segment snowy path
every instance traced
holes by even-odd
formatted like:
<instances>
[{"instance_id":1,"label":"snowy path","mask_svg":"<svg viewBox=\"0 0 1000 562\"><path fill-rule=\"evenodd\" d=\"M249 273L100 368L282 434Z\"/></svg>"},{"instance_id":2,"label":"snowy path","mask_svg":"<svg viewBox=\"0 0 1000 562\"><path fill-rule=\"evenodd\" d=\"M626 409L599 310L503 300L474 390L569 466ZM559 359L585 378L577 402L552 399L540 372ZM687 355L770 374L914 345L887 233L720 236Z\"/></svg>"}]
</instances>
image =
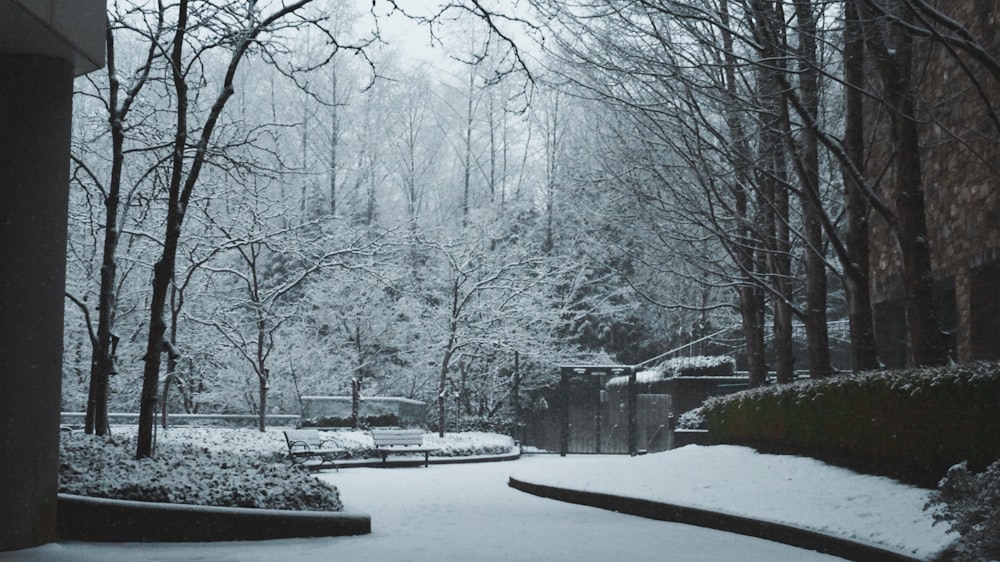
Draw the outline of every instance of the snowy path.
<instances>
[{"instance_id":1,"label":"snowy path","mask_svg":"<svg viewBox=\"0 0 1000 562\"><path fill-rule=\"evenodd\" d=\"M575 562L618 560L736 561L785 560L814 561L839 559L762 540L671 523L666 523L535 497L507 487L508 474L521 469L558 470L559 457L538 456L512 462L389 469L356 468L324 473L321 477L339 486L347 510L368 512L372 517L373 534L359 537L200 544L106 544L62 543L14 553L0 553L0 561L14 560L35 561L69 560L80 561L209 561L332 560L371 561L571 560Z\"/></svg>"}]
</instances>

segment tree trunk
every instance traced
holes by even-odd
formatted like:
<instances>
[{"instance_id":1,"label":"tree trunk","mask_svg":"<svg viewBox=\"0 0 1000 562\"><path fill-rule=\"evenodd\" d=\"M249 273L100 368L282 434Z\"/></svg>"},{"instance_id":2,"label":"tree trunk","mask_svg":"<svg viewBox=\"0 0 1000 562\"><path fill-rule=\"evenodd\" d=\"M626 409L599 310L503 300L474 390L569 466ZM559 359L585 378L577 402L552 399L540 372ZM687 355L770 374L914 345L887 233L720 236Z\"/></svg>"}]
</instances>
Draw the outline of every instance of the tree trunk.
<instances>
[{"instance_id":1,"label":"tree trunk","mask_svg":"<svg viewBox=\"0 0 1000 562\"><path fill-rule=\"evenodd\" d=\"M269 372L265 369L259 377L259 400L258 423L258 430L263 434L266 430L267 397L269 386Z\"/></svg>"},{"instance_id":2,"label":"tree trunk","mask_svg":"<svg viewBox=\"0 0 1000 562\"><path fill-rule=\"evenodd\" d=\"M269 389L269 370L266 363L268 353L267 344L267 322L264 312L258 282L258 275L255 262L251 262L253 285L251 297L257 316L256 366L259 382L259 395L258 430L263 433L266 429L267 393Z\"/></svg>"},{"instance_id":3,"label":"tree trunk","mask_svg":"<svg viewBox=\"0 0 1000 562\"><path fill-rule=\"evenodd\" d=\"M926 227L917 123L910 112L896 118L897 158L895 189L897 210L900 221L899 241L903 258L906 311L909 334L910 363L914 366L944 365L948 359L944 336L940 330L935 304L931 260ZM913 110L911 95L903 106Z\"/></svg>"},{"instance_id":4,"label":"tree trunk","mask_svg":"<svg viewBox=\"0 0 1000 562\"><path fill-rule=\"evenodd\" d=\"M173 273L173 269L179 232L179 224L175 205L171 205L167 218L168 232L162 255L154 267L150 320L146 350L142 389L140 398L136 458L151 457L153 450L153 427L158 395L160 362L166 328L163 316L165 310L166 296ZM169 228L176 224L178 228Z\"/></svg>"},{"instance_id":5,"label":"tree trunk","mask_svg":"<svg viewBox=\"0 0 1000 562\"><path fill-rule=\"evenodd\" d=\"M874 53L875 63L883 82L884 101L889 107L892 145L895 153L892 182L890 186L891 196L896 206L897 222L895 231L902 259L905 308L908 333L908 347L909 363L913 366L943 365L948 359L944 335L940 331L933 295L933 274L927 232L922 177L922 163L916 107L916 94L917 82L913 74L913 35L902 25L910 19L904 9L898 15L902 23L893 23L888 31L881 28L879 18L868 9L864 20L872 25L865 34L869 46Z\"/></svg>"},{"instance_id":6,"label":"tree trunk","mask_svg":"<svg viewBox=\"0 0 1000 562\"><path fill-rule=\"evenodd\" d=\"M520 422L521 412L521 406L519 394L520 390L521 375L520 370L519 351L514 351L514 359L511 390L511 405L514 416L516 422Z\"/></svg>"},{"instance_id":7,"label":"tree trunk","mask_svg":"<svg viewBox=\"0 0 1000 562\"><path fill-rule=\"evenodd\" d=\"M93 351L85 428L85 432L89 434L105 435L109 433L108 406L109 377L113 369L113 320L116 301L114 286L117 276L116 252L118 239L117 226L117 215L119 199L118 183L120 183L121 163L117 158L113 165L113 177L105 203L106 210L105 235L101 273L101 284L99 296L99 317L97 331L97 344Z\"/></svg>"},{"instance_id":8,"label":"tree trunk","mask_svg":"<svg viewBox=\"0 0 1000 562\"><path fill-rule=\"evenodd\" d=\"M168 404L170 385L174 381L175 377L168 371L167 375L164 378L161 403L161 418L160 420L161 426L164 430L168 429Z\"/></svg>"},{"instance_id":9,"label":"tree trunk","mask_svg":"<svg viewBox=\"0 0 1000 562\"><path fill-rule=\"evenodd\" d=\"M765 384L767 377L767 369L765 353L763 297L759 288L751 284L744 284L739 289L741 318L745 344L750 387L758 387Z\"/></svg>"},{"instance_id":10,"label":"tree trunk","mask_svg":"<svg viewBox=\"0 0 1000 562\"><path fill-rule=\"evenodd\" d=\"M792 321L793 313L791 275L791 249L789 219L790 201L780 119L784 98L774 74L780 70L763 68L758 71L758 98L763 109L759 136L760 172L758 176L758 208L763 220L756 222L764 229L761 236L765 244L767 257L766 261L773 297L773 331L777 382L782 383L792 382L794 375L794 363ZM773 47L761 54L773 57Z\"/></svg>"},{"instance_id":11,"label":"tree trunk","mask_svg":"<svg viewBox=\"0 0 1000 562\"><path fill-rule=\"evenodd\" d=\"M136 458L151 457L153 445L153 429L159 385L160 362L166 328L164 317L168 291L174 275L177 248L185 210L181 205L184 152L187 142L187 85L181 71L184 66L182 58L187 22L188 0L182 0L178 6L177 27L174 35L171 56L173 67L173 82L176 95L176 119L174 135L164 243L161 256L154 266L149 325L139 413Z\"/></svg>"},{"instance_id":12,"label":"tree trunk","mask_svg":"<svg viewBox=\"0 0 1000 562\"><path fill-rule=\"evenodd\" d=\"M789 231L789 195L787 189L777 181L765 179L764 197L769 201L762 201L760 207L765 209L766 236L770 238L768 249L769 274L773 280L773 328L776 380L780 383L787 383L793 381L795 362L793 348L793 315L791 277L791 263ZM779 166L784 166L783 158L778 158L776 153L772 152L771 175L781 177L785 174ZM770 150L779 151L781 147L772 144Z\"/></svg>"},{"instance_id":13,"label":"tree trunk","mask_svg":"<svg viewBox=\"0 0 1000 562\"><path fill-rule=\"evenodd\" d=\"M804 207L805 233L810 249L806 250L805 260L806 278L806 307L804 319L807 341L807 360L810 378L820 378L828 376L832 373L827 314L827 295L828 287L826 262L820 254L824 243L823 230L819 216L822 212L811 200L802 202Z\"/></svg>"},{"instance_id":14,"label":"tree trunk","mask_svg":"<svg viewBox=\"0 0 1000 562\"><path fill-rule=\"evenodd\" d=\"M465 119L466 124L464 143L463 176L462 217L462 226L464 230L468 225L470 206L471 177L472 159L472 145L473 113L474 108L473 99L475 91L475 66L470 65L469 70L469 80L467 94L467 103Z\"/></svg>"},{"instance_id":15,"label":"tree trunk","mask_svg":"<svg viewBox=\"0 0 1000 562\"><path fill-rule=\"evenodd\" d=\"M852 369L856 372L871 370L878 368L878 360L870 295L869 276L869 235L867 199L852 173L845 167L842 174L844 183L846 232L845 237L848 259L844 266L844 285L848 306L851 340ZM863 170L864 144L863 86L864 82L864 37L856 0L845 0L845 44L844 57L845 95L845 120L844 143L846 157L855 170Z\"/></svg>"},{"instance_id":16,"label":"tree trunk","mask_svg":"<svg viewBox=\"0 0 1000 562\"><path fill-rule=\"evenodd\" d=\"M359 418L361 394L361 380L355 376L351 381L352 404L351 413L351 426L353 430L359 430Z\"/></svg>"},{"instance_id":17,"label":"tree trunk","mask_svg":"<svg viewBox=\"0 0 1000 562\"><path fill-rule=\"evenodd\" d=\"M760 245L749 226L752 222L749 212L750 208L749 196L744 186L749 184L748 162L750 162L750 150L746 142L747 136L739 113L733 105L726 108L725 118L732 137L735 154L735 177L732 184L732 193L736 224L733 254L739 277L737 287L745 345L750 387L765 385L767 374L764 338L764 305L761 291L754 278L757 267L755 252ZM737 82L735 71L737 63L730 26L728 0L719 0L719 14L722 25L723 53L725 64L724 74L729 103L735 105L738 99Z\"/></svg>"},{"instance_id":18,"label":"tree trunk","mask_svg":"<svg viewBox=\"0 0 1000 562\"><path fill-rule=\"evenodd\" d=\"M437 402L438 412L438 419L437 430L440 437L444 437L446 430L446 401L447 385L449 364L452 352L449 348L446 352L442 361L439 378Z\"/></svg>"},{"instance_id":19,"label":"tree trunk","mask_svg":"<svg viewBox=\"0 0 1000 562\"><path fill-rule=\"evenodd\" d=\"M438 388L438 433L440 437L444 437L446 429L446 399L449 368L451 359L455 353L457 340L459 305L459 283L456 279L452 284L452 301L450 310L449 331L448 338L441 364Z\"/></svg>"},{"instance_id":20,"label":"tree trunk","mask_svg":"<svg viewBox=\"0 0 1000 562\"><path fill-rule=\"evenodd\" d=\"M807 339L809 373L811 378L827 377L831 371L829 340L827 320L827 270L824 257L823 210L821 206L819 164L818 133L814 127L804 127L800 133L798 164L802 194L800 198L802 209L805 236L806 306L804 321ZM796 18L799 25L799 84L803 109L815 118L819 112L819 63L816 50L816 18L812 2L800 1L795 3Z\"/></svg>"},{"instance_id":21,"label":"tree trunk","mask_svg":"<svg viewBox=\"0 0 1000 562\"><path fill-rule=\"evenodd\" d=\"M329 211L331 216L336 216L337 210L337 189L338 153L340 130L340 124L339 103L337 88L337 72L335 64L331 64L331 131L330 129L331 138L329 158Z\"/></svg>"},{"instance_id":22,"label":"tree trunk","mask_svg":"<svg viewBox=\"0 0 1000 562\"><path fill-rule=\"evenodd\" d=\"M109 21L105 37L109 78L109 119L112 141L112 160L111 175L104 201L105 209L104 240L102 253L101 280L98 307L99 314L96 345L92 356L85 429L86 434L105 435L109 433L108 407L109 377L113 368L112 345L112 334L116 301L114 287L117 277L116 252L119 238L117 221L120 199L120 189L124 155L124 116L120 111L118 97L120 86L115 68L115 52L114 35Z\"/></svg>"}]
</instances>

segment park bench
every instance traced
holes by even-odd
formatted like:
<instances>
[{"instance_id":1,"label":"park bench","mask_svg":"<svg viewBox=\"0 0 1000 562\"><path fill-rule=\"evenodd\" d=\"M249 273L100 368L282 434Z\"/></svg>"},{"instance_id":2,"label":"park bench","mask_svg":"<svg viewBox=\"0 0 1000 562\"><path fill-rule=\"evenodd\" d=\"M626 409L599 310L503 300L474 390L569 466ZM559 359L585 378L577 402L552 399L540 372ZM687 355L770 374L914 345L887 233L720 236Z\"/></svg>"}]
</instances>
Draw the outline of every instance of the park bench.
<instances>
[{"instance_id":1,"label":"park bench","mask_svg":"<svg viewBox=\"0 0 1000 562\"><path fill-rule=\"evenodd\" d=\"M375 450L385 464L389 454L416 454L423 453L425 457L425 467L429 465L429 453L439 449L434 447L427 447L423 445L423 431L419 429L404 429L374 428L370 430L374 442Z\"/></svg>"},{"instance_id":2,"label":"park bench","mask_svg":"<svg viewBox=\"0 0 1000 562\"><path fill-rule=\"evenodd\" d=\"M348 455L348 451L340 446L333 440L325 440L320 438L319 430L314 429L290 429L284 431L288 449L289 458L293 466L299 466L313 471L331 466L339 471L336 461L337 459Z\"/></svg>"}]
</instances>

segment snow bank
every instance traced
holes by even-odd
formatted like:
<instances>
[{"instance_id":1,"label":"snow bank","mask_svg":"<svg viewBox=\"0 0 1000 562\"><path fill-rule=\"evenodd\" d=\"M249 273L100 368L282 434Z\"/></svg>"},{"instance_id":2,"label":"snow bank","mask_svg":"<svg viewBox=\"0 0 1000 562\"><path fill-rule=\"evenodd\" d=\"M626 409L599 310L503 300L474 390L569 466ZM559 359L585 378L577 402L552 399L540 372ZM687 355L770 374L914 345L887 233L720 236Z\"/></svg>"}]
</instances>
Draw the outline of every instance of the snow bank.
<instances>
[{"instance_id":1,"label":"snow bank","mask_svg":"<svg viewBox=\"0 0 1000 562\"><path fill-rule=\"evenodd\" d=\"M825 464L811 458L760 454L749 448L733 446L692 446L666 452L636 457L575 457L558 471L514 470L512 476L520 480L546 485L633 497L703 508L803 527L848 538L882 545L929 559L957 537L943 524L934 525L932 514L923 510L932 492L896 482L888 478L864 475Z\"/></svg>"}]
</instances>

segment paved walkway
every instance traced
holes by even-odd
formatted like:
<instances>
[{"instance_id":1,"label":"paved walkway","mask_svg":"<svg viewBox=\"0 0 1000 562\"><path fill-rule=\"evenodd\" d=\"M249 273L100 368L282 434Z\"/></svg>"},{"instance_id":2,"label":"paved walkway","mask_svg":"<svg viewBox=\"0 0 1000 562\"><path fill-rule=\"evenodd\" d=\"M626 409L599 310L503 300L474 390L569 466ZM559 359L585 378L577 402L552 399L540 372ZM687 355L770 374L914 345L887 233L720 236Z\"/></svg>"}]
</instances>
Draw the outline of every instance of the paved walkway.
<instances>
[{"instance_id":1,"label":"paved walkway","mask_svg":"<svg viewBox=\"0 0 1000 562\"><path fill-rule=\"evenodd\" d=\"M0 561L185 561L349 560L353 561L546 560L598 561L617 560L739 561L827 561L840 559L759 539L678 524L661 522L532 496L508 487L508 475L517 467L559 461L558 457L527 457L515 462L388 469L354 468L325 473L320 477L339 486L347 510L363 511L372 515L373 534L359 537L195 544L116 544L62 543L11 553L0 553Z\"/></svg>"}]
</instances>

